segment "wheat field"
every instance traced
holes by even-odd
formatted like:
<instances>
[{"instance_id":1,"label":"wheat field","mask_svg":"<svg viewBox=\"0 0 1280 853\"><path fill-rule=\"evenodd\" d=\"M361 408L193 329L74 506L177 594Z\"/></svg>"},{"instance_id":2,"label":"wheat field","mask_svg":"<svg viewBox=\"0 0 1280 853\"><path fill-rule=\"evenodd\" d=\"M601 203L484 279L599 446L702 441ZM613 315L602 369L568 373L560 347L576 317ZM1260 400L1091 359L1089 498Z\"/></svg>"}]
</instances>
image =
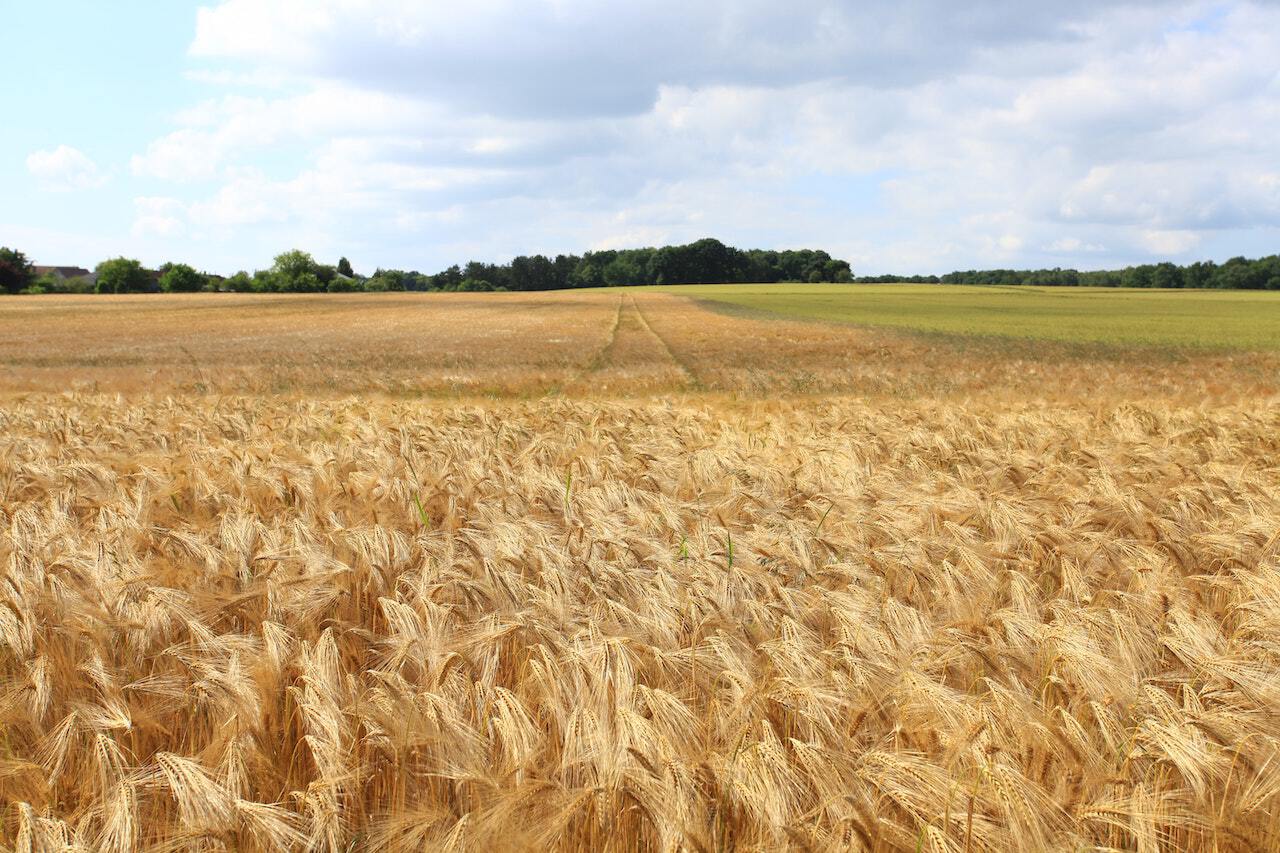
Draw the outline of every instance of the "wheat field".
<instances>
[{"instance_id":1,"label":"wheat field","mask_svg":"<svg viewBox=\"0 0 1280 853\"><path fill-rule=\"evenodd\" d=\"M0 326L0 846L6 850L434 850L697 851L1264 850L1280 848L1280 424L1271 355L1036 350L719 313L675 295L609 293L323 303L189 297L149 302L154 317L66 300L7 302Z\"/></svg>"}]
</instances>

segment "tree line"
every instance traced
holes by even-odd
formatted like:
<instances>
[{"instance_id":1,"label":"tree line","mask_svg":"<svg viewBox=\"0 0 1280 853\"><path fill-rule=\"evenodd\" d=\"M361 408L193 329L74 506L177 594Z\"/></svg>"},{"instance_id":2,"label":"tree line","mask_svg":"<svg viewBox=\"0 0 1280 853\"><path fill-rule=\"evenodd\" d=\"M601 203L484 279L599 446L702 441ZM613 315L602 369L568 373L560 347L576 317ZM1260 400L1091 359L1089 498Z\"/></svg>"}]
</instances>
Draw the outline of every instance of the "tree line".
<instances>
[{"instance_id":1,"label":"tree line","mask_svg":"<svg viewBox=\"0 0 1280 853\"><path fill-rule=\"evenodd\" d=\"M929 283L956 284L1154 288L1175 288L1280 290L1280 254L1252 260L1242 257L1234 257L1221 264L1210 261L1199 261L1184 265L1178 265L1168 262L1130 266L1122 269L1085 271L1059 268L1031 270L999 269L958 271L939 276L916 276L886 275L857 277L858 283Z\"/></svg>"},{"instance_id":2,"label":"tree line","mask_svg":"<svg viewBox=\"0 0 1280 853\"><path fill-rule=\"evenodd\" d=\"M848 263L820 250L741 250L709 238L684 245L589 252L582 255L520 256L503 265L474 261L429 274L415 270L377 269L371 276L359 275L345 257L333 265L321 263L305 251L293 250L276 256L270 268L249 273L244 270L227 277L200 272L185 263L170 263L148 271L138 260L120 257L101 262L90 276L69 279L53 272L37 277L33 264L19 251L0 247L0 293L296 292L446 291L451 292L528 291L631 285L663 285L707 283L841 282L1123 287L1134 288L1280 289L1280 254L1252 260L1238 256L1220 264L1206 260L1179 266L1169 262L1131 266L1122 269L1083 271L1059 268L1031 270L1001 269L956 271L942 275L886 275L854 277Z\"/></svg>"},{"instance_id":3,"label":"tree line","mask_svg":"<svg viewBox=\"0 0 1280 853\"><path fill-rule=\"evenodd\" d=\"M529 291L648 284L812 282L852 282L851 265L820 250L740 250L710 238L684 245L591 252L582 255L520 256L503 265L474 261L429 274L415 270L377 269L371 276L358 275L344 257L335 266L319 262L309 253L295 249L276 256L271 267L251 274L244 270L227 277L200 273L187 264L173 263L148 271L137 259L117 258L100 263L92 274L76 281L51 272L39 278L23 254L6 248L0 256L0 288L11 293L81 292L122 293L220 291L249 292L460 291Z\"/></svg>"}]
</instances>

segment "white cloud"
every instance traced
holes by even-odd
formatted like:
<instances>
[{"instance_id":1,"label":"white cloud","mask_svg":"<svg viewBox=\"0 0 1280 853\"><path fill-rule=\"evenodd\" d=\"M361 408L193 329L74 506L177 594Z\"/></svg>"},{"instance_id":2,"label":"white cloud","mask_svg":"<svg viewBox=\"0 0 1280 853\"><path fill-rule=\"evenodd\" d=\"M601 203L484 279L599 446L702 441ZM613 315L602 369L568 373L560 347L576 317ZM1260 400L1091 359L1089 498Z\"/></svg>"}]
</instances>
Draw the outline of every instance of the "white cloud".
<instances>
[{"instance_id":1,"label":"white cloud","mask_svg":"<svg viewBox=\"0 0 1280 853\"><path fill-rule=\"evenodd\" d=\"M222 148L216 135L191 128L183 128L154 141L149 145L145 154L134 156L131 160L131 170L134 175L152 177L181 182L210 178L216 175L222 156Z\"/></svg>"},{"instance_id":2,"label":"white cloud","mask_svg":"<svg viewBox=\"0 0 1280 853\"><path fill-rule=\"evenodd\" d=\"M1007 253L1012 253L1016 252L1023 247L1025 241L1016 234L1003 234L996 241L1000 249Z\"/></svg>"},{"instance_id":3,"label":"white cloud","mask_svg":"<svg viewBox=\"0 0 1280 853\"><path fill-rule=\"evenodd\" d=\"M175 118L182 127L152 142L144 153L133 157L130 164L133 174L178 182L205 180L218 176L231 161L246 154L300 144L315 144L341 137L346 132L379 135L398 132L425 133L432 111L400 96L358 90L341 84L321 84L300 95L285 96L272 99L231 96L206 101L180 112Z\"/></svg>"},{"instance_id":4,"label":"white cloud","mask_svg":"<svg viewBox=\"0 0 1280 853\"><path fill-rule=\"evenodd\" d=\"M275 184L259 171L245 171L220 188L212 198L192 204L189 209L189 216L196 225L215 226L258 226L266 223L284 221L293 211L286 184ZM324 204L325 199L315 199L316 207Z\"/></svg>"},{"instance_id":5,"label":"white cloud","mask_svg":"<svg viewBox=\"0 0 1280 853\"><path fill-rule=\"evenodd\" d=\"M166 197L139 197L134 199L135 217L131 232L135 236L175 237L183 232L186 207L180 200Z\"/></svg>"},{"instance_id":6,"label":"white cloud","mask_svg":"<svg viewBox=\"0 0 1280 853\"><path fill-rule=\"evenodd\" d=\"M1201 236L1195 232L1186 231L1146 230L1141 233L1142 243L1151 254L1159 256L1175 256L1183 254L1195 247L1201 241Z\"/></svg>"},{"instance_id":7,"label":"white cloud","mask_svg":"<svg viewBox=\"0 0 1280 853\"><path fill-rule=\"evenodd\" d=\"M66 191L90 189L102 186L108 180L89 157L77 149L64 144L50 150L35 151L28 156L26 162L28 171L39 180L42 188L52 191Z\"/></svg>"},{"instance_id":8,"label":"white cloud","mask_svg":"<svg viewBox=\"0 0 1280 853\"><path fill-rule=\"evenodd\" d=\"M1045 251L1052 253L1073 254L1105 251L1105 247L1098 244L1088 243L1076 237L1060 238L1045 246Z\"/></svg>"},{"instance_id":9,"label":"white cloud","mask_svg":"<svg viewBox=\"0 0 1280 853\"><path fill-rule=\"evenodd\" d=\"M175 117L175 127L132 160L134 175L191 184L178 207L138 216L152 234L162 227L232 246L234 234L293 246L305 234L321 254L355 242L369 247L375 263L427 266L465 260L455 252L485 252L487 257L690 239L710 234L742 244L821 246L854 259L862 270L934 271L990 264L1121 264L1280 231L1280 84L1273 57L1280 54L1280 7L1261 0L1219 6L1198 0L1040 4L906 0L889 9L832 0L803 0L784 9L764 0L663 1L622 7L588 0L488 0L463 6L394 0L226 0L200 12L191 55L215 66L198 72L208 85L261 86L254 97L228 94L195 104Z\"/></svg>"}]
</instances>

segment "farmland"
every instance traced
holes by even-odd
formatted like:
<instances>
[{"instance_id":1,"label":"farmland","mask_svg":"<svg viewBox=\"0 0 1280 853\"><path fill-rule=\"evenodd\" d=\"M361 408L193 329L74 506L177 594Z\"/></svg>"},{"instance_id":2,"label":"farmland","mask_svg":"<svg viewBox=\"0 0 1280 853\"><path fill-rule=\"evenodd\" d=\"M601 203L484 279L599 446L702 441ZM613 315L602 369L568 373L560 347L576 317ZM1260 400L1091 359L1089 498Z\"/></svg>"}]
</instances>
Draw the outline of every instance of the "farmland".
<instances>
[{"instance_id":1,"label":"farmland","mask_svg":"<svg viewBox=\"0 0 1280 853\"><path fill-rule=\"evenodd\" d=\"M498 294L207 295L18 297L5 300L0 318L0 391L76 390L174 392L428 395L434 398L533 398L549 395L715 394L730 395L849 394L880 396L1026 394L1043 397L1163 395L1188 400L1250 398L1273 392L1280 357L1271 351L1280 336L1280 293L1127 293L1061 290L1042 296L981 288L751 285L681 287L677 293L645 288ZM1076 303L1074 327L1034 306ZM1191 299L1218 306L1202 318L1179 312ZM941 329L946 313L932 303L958 306L954 330ZM1121 331L1084 334L1079 327L1091 324ZM993 316L984 311L992 293L1003 308ZM1178 346L1198 335L1204 346Z\"/></svg>"},{"instance_id":2,"label":"farmland","mask_svg":"<svg viewBox=\"0 0 1280 853\"><path fill-rule=\"evenodd\" d=\"M781 289L777 287L496 294L7 298L0 306L0 846L5 849L390 850L1256 850L1280 847L1280 416L1270 300L1230 293L1215 310L1236 336L1207 345L1177 301L1059 311L1060 335L1038 306L1052 298L1097 303L1095 293L999 295L1023 315L961 307L963 330L916 291ZM892 295L921 305L912 329L895 328Z\"/></svg>"},{"instance_id":3,"label":"farmland","mask_svg":"<svg viewBox=\"0 0 1280 853\"><path fill-rule=\"evenodd\" d=\"M1000 287L945 285L818 285L708 285L665 289L671 292L694 296L718 303L793 317L950 334L1025 338L1069 343L1213 349L1280 349L1280 294L1266 291L1162 290L1010 286Z\"/></svg>"}]
</instances>

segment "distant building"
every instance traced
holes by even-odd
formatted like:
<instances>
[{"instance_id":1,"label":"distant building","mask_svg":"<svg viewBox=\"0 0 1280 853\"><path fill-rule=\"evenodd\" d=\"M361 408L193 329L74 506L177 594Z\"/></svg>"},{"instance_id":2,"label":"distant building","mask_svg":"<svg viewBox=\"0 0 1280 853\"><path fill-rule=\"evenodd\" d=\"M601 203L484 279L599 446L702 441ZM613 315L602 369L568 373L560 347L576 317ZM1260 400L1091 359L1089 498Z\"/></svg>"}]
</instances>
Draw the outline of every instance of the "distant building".
<instances>
[{"instance_id":1,"label":"distant building","mask_svg":"<svg viewBox=\"0 0 1280 853\"><path fill-rule=\"evenodd\" d=\"M94 275L88 269L72 266L47 266L35 265L34 270L36 277L41 277L49 275L60 280L68 280L76 278L89 278Z\"/></svg>"}]
</instances>

